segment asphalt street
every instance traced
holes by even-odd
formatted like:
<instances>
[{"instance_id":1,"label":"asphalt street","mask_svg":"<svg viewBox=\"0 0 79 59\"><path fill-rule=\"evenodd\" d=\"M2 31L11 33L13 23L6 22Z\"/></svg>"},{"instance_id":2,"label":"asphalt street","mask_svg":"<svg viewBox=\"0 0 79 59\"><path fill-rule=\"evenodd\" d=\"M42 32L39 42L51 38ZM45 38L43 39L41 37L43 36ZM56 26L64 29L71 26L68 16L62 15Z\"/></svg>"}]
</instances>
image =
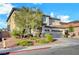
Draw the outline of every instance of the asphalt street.
<instances>
[{"instance_id":1,"label":"asphalt street","mask_svg":"<svg viewBox=\"0 0 79 59\"><path fill-rule=\"evenodd\" d=\"M18 55L79 55L79 45L74 46L65 47L57 48L53 48L55 49L51 48L38 50L27 51L18 53L15 54Z\"/></svg>"}]
</instances>

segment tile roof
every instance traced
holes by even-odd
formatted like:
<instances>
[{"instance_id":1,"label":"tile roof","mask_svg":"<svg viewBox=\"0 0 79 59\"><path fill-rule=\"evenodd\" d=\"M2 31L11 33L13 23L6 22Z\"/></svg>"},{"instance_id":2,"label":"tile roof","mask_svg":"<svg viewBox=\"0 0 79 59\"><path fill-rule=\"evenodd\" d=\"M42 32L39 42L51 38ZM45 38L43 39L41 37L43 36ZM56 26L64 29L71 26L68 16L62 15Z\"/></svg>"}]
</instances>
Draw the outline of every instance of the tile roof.
<instances>
[{"instance_id":1,"label":"tile roof","mask_svg":"<svg viewBox=\"0 0 79 59\"><path fill-rule=\"evenodd\" d=\"M75 21L73 22L65 23L61 23L64 27L68 27L71 26L75 27L79 27L79 21Z\"/></svg>"}]
</instances>

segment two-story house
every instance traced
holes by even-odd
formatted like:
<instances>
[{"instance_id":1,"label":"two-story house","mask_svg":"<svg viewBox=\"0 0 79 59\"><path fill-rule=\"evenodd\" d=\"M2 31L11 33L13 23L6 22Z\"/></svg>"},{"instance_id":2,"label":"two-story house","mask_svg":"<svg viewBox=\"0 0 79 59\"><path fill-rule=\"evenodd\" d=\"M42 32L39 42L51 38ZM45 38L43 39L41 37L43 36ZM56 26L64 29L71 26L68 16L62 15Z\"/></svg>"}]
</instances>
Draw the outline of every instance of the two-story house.
<instances>
[{"instance_id":1,"label":"two-story house","mask_svg":"<svg viewBox=\"0 0 79 59\"><path fill-rule=\"evenodd\" d=\"M42 21L43 19L42 32L43 34L48 33L52 34L54 37L60 37L62 35L60 35L64 29L60 22L60 19L51 17L48 15L43 15ZM8 31L12 32L16 27L17 29L17 26L14 20L15 18L15 13L20 9L15 8L14 7L11 11L7 20L7 27Z\"/></svg>"},{"instance_id":2,"label":"two-story house","mask_svg":"<svg viewBox=\"0 0 79 59\"><path fill-rule=\"evenodd\" d=\"M42 21L43 20L42 30L42 34L49 33L53 35L53 36L57 38L62 36L62 33L66 30L68 30L68 27L72 25L74 28L74 32L78 37L79 33L79 21L75 22L63 23L60 21L60 19L52 17L48 15L43 15ZM11 32L16 28L17 28L17 26L14 20L15 18L15 13L20 9L14 8L13 8L10 13L8 18L7 19L7 30Z\"/></svg>"}]
</instances>

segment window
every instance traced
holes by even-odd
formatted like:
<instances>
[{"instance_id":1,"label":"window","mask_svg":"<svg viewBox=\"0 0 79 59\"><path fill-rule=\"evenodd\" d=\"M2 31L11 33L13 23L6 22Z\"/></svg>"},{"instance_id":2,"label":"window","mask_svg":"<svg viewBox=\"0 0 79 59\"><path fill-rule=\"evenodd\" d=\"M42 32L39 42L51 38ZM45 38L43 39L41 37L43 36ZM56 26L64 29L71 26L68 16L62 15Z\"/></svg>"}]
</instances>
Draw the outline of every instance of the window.
<instances>
[{"instance_id":1,"label":"window","mask_svg":"<svg viewBox=\"0 0 79 59\"><path fill-rule=\"evenodd\" d=\"M45 31L49 31L49 29L45 29Z\"/></svg>"},{"instance_id":2,"label":"window","mask_svg":"<svg viewBox=\"0 0 79 59\"><path fill-rule=\"evenodd\" d=\"M43 23L46 23L46 18L47 17L43 16Z\"/></svg>"},{"instance_id":3,"label":"window","mask_svg":"<svg viewBox=\"0 0 79 59\"><path fill-rule=\"evenodd\" d=\"M8 25L7 28L8 31L10 31L10 25Z\"/></svg>"},{"instance_id":4,"label":"window","mask_svg":"<svg viewBox=\"0 0 79 59\"><path fill-rule=\"evenodd\" d=\"M59 30L52 30L52 32L62 32Z\"/></svg>"}]
</instances>

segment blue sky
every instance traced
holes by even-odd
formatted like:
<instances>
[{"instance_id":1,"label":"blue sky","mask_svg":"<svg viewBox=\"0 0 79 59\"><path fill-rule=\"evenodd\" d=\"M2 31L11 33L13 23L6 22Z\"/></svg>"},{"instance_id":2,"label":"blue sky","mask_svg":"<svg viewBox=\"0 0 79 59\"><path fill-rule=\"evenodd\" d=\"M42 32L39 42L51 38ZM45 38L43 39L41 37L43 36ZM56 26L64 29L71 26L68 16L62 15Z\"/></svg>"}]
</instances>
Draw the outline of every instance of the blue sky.
<instances>
[{"instance_id":1,"label":"blue sky","mask_svg":"<svg viewBox=\"0 0 79 59\"><path fill-rule=\"evenodd\" d=\"M18 8L23 7L21 6L30 7L35 7L40 8L41 11L45 14L47 14L53 17L55 17L60 18L62 22L68 22L72 21L79 20L79 4L77 3L0 3L0 28L5 28L7 25L6 21L8 16L10 12L13 7Z\"/></svg>"}]
</instances>

